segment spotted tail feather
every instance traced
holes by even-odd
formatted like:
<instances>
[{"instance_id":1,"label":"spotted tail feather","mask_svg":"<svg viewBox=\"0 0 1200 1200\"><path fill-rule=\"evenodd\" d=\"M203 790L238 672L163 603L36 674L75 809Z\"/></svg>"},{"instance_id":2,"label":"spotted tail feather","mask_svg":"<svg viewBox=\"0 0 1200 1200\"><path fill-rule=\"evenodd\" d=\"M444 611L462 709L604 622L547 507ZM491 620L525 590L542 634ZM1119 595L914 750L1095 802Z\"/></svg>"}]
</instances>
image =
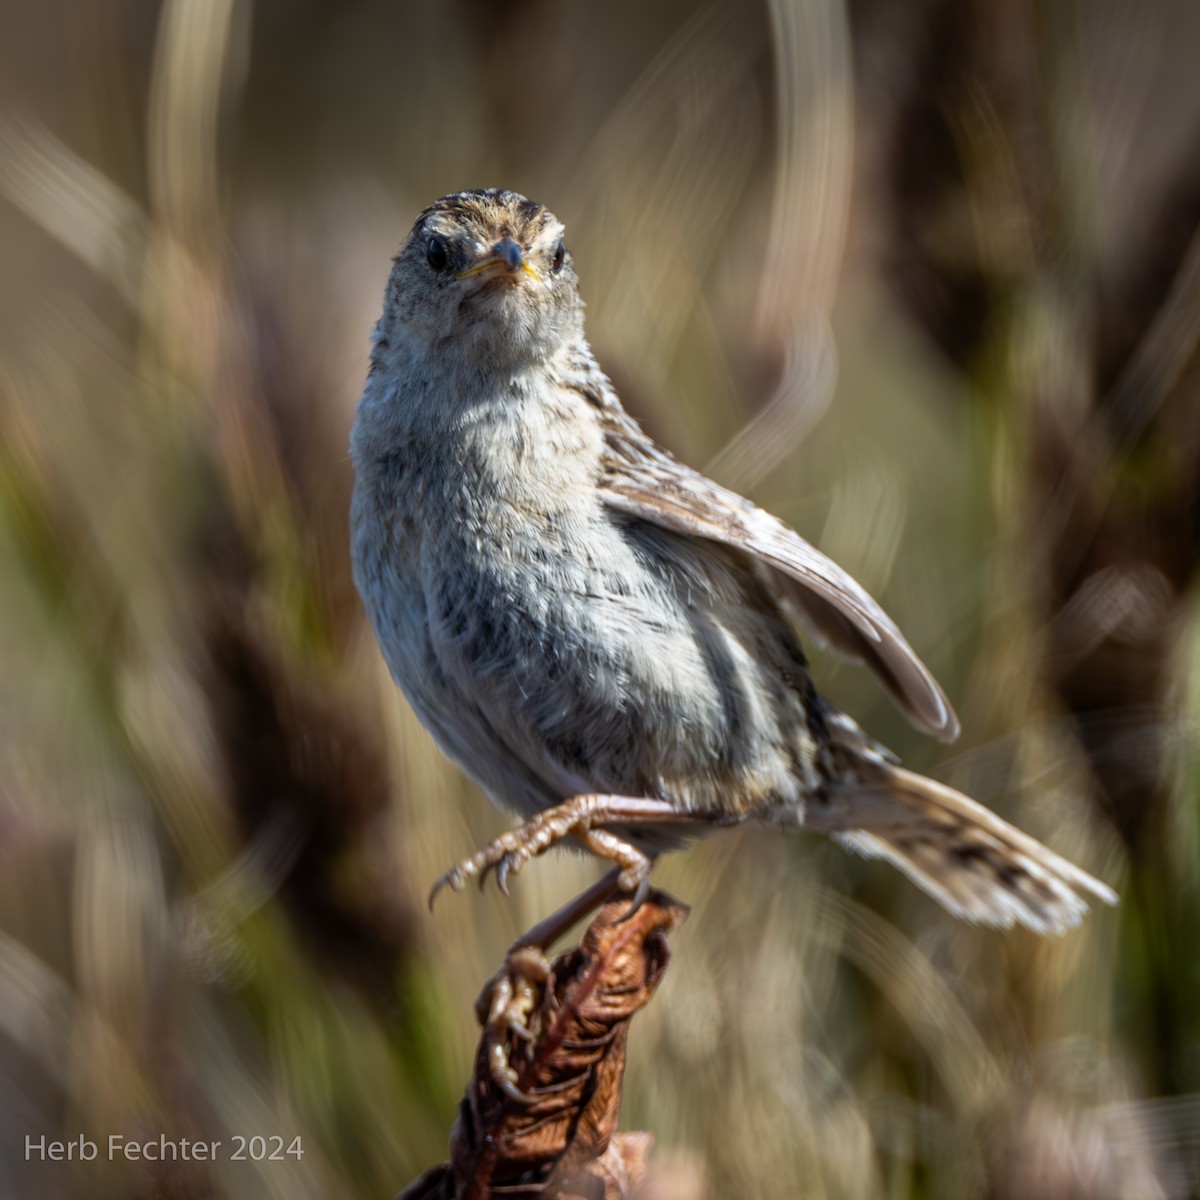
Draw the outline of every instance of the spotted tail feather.
<instances>
[{"instance_id":1,"label":"spotted tail feather","mask_svg":"<svg viewBox=\"0 0 1200 1200\"><path fill-rule=\"evenodd\" d=\"M838 828L832 831L842 844L864 856L888 860L954 914L969 921L1005 928L1020 924L1042 934L1060 934L1078 925L1088 906L1080 892L1113 906L1118 900L1112 889L966 796L940 783L897 767L886 766L881 781L865 787L846 785L837 789L829 810Z\"/></svg>"}]
</instances>

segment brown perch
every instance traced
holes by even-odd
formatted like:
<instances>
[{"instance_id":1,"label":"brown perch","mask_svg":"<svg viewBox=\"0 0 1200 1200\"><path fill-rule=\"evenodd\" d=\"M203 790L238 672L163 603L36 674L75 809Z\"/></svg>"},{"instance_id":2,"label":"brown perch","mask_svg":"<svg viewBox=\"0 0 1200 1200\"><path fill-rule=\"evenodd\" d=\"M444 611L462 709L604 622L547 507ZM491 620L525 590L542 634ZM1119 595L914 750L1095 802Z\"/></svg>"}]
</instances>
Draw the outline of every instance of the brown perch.
<instances>
[{"instance_id":1,"label":"brown perch","mask_svg":"<svg viewBox=\"0 0 1200 1200\"><path fill-rule=\"evenodd\" d=\"M516 944L500 974L486 986L478 1007L484 1026L473 1073L450 1138L451 1161L433 1168L399 1194L396 1200L487 1200L491 1197L549 1200L626 1200L645 1174L652 1135L646 1132L615 1133L620 1111L629 1024L634 1014L650 1000L671 959L667 935L681 925L689 910L662 892L654 891L631 916L627 897L606 903L588 927L579 946L546 963L530 952L529 934ZM498 1006L492 1002L499 988L511 1000Z\"/></svg>"}]
</instances>

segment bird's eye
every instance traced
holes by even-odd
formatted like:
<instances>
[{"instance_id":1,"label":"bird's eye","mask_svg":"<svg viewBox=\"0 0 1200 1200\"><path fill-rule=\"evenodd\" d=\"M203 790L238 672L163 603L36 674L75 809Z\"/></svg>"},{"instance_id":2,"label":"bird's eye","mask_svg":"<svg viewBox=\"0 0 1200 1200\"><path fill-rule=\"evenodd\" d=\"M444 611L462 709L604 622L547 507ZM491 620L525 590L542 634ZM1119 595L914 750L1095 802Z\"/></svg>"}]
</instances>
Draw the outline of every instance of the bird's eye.
<instances>
[{"instance_id":1,"label":"bird's eye","mask_svg":"<svg viewBox=\"0 0 1200 1200\"><path fill-rule=\"evenodd\" d=\"M426 257L430 267L436 271L443 271L447 267L449 259L448 247L445 241L439 237L431 237L428 241L426 247Z\"/></svg>"},{"instance_id":2,"label":"bird's eye","mask_svg":"<svg viewBox=\"0 0 1200 1200\"><path fill-rule=\"evenodd\" d=\"M566 251L565 243L561 240L556 247L552 264L552 269L553 273L558 274L562 269L565 261Z\"/></svg>"}]
</instances>

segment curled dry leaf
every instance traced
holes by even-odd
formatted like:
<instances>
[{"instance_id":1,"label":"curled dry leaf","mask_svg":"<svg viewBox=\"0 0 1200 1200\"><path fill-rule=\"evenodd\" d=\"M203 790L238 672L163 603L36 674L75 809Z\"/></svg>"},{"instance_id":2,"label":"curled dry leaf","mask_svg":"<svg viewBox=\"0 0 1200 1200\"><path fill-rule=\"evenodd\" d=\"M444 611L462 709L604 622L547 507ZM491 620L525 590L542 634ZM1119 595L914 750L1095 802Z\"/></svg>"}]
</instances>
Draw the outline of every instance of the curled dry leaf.
<instances>
[{"instance_id":1,"label":"curled dry leaf","mask_svg":"<svg viewBox=\"0 0 1200 1200\"><path fill-rule=\"evenodd\" d=\"M549 966L526 1031L506 1033L507 1061L524 1102L509 1093L497 1079L494 1036L481 1038L473 1075L451 1137L451 1163L435 1168L405 1190L396 1200L486 1200L492 1196L568 1200L624 1200L643 1177L652 1137L647 1133L617 1134L629 1020L649 1001L670 960L667 935L681 924L689 910L656 890L631 916L627 897L605 904L588 928L579 947L556 958Z\"/></svg>"}]
</instances>

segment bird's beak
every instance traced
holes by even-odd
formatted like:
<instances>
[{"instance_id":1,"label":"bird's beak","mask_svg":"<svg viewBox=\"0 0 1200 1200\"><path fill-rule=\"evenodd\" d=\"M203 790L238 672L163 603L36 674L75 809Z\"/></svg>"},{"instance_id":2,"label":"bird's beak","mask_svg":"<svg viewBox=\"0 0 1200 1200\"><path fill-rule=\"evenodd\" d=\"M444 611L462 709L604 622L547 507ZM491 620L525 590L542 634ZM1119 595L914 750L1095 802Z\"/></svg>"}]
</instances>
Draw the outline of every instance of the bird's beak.
<instances>
[{"instance_id":1,"label":"bird's beak","mask_svg":"<svg viewBox=\"0 0 1200 1200\"><path fill-rule=\"evenodd\" d=\"M521 246L512 239L506 237L495 243L490 254L479 262L456 275L456 279L460 280L489 271L504 272L514 276L522 271L540 281L541 277L525 258Z\"/></svg>"}]
</instances>

